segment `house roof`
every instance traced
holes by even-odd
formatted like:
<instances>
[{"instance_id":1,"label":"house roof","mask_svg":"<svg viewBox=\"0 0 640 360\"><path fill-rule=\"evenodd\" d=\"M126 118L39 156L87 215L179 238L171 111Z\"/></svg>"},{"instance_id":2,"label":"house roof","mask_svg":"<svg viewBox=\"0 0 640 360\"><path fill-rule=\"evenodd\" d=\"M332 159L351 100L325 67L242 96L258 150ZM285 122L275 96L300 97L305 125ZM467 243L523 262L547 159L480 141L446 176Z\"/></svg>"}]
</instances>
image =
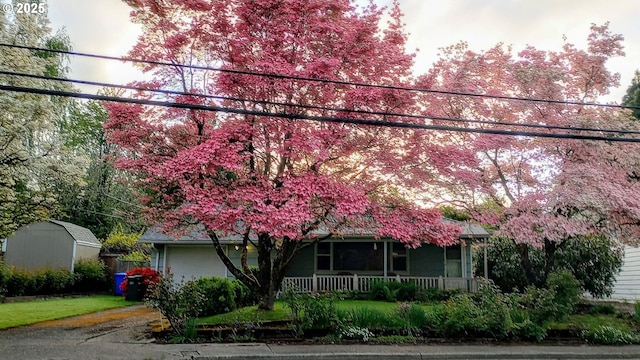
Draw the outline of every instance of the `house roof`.
<instances>
[{"instance_id":1,"label":"house roof","mask_svg":"<svg viewBox=\"0 0 640 360\"><path fill-rule=\"evenodd\" d=\"M488 238L491 234L481 226L477 224L469 222L458 221L453 219L443 218L443 222L458 225L462 230L462 234L461 232L460 238L469 238L473 239L482 238Z\"/></svg>"},{"instance_id":2,"label":"house roof","mask_svg":"<svg viewBox=\"0 0 640 360\"><path fill-rule=\"evenodd\" d=\"M99 240L95 236L89 229L70 223L62 221L54 220L48 220L52 223L61 226L73 237L77 244L92 247L101 247Z\"/></svg>"},{"instance_id":3,"label":"house roof","mask_svg":"<svg viewBox=\"0 0 640 360\"><path fill-rule=\"evenodd\" d=\"M211 239L206 232L202 225L195 225L190 227L189 231L178 238L173 237L162 232L161 228L157 227L148 230L140 237L139 242L143 243L172 244L211 244ZM443 219L443 222L460 226L462 230L460 237L462 239L476 239L489 237L490 235L486 230L479 225L467 222L463 222L450 219ZM373 232L365 229L359 229L363 231L356 229L350 229L343 233L349 237L362 237L373 236ZM238 234L233 236L224 236L220 237L220 242L224 244L230 244L242 241L242 237ZM327 230L320 229L314 233L317 236L328 235Z\"/></svg>"}]
</instances>

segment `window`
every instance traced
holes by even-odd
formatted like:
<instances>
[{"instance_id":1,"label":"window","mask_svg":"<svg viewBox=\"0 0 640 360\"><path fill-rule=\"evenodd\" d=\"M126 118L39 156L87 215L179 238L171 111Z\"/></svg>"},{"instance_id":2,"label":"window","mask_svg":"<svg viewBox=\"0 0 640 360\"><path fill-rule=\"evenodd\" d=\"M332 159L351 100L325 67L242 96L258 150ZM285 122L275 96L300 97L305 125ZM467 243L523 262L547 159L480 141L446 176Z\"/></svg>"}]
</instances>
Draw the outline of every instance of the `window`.
<instances>
[{"instance_id":1,"label":"window","mask_svg":"<svg viewBox=\"0 0 640 360\"><path fill-rule=\"evenodd\" d=\"M392 248L391 256L391 271L401 271L399 272L407 271L407 249L404 245L399 243L394 242L390 244Z\"/></svg>"},{"instance_id":2,"label":"window","mask_svg":"<svg viewBox=\"0 0 640 360\"><path fill-rule=\"evenodd\" d=\"M331 242L321 242L317 244L317 270L331 270L330 266L331 264Z\"/></svg>"},{"instance_id":3,"label":"window","mask_svg":"<svg viewBox=\"0 0 640 360\"><path fill-rule=\"evenodd\" d=\"M384 251L382 243L373 242L333 242L333 271L383 271L384 265Z\"/></svg>"},{"instance_id":4,"label":"window","mask_svg":"<svg viewBox=\"0 0 640 360\"><path fill-rule=\"evenodd\" d=\"M459 246L445 247L445 257L446 277L462 277L462 264L461 247Z\"/></svg>"}]
</instances>

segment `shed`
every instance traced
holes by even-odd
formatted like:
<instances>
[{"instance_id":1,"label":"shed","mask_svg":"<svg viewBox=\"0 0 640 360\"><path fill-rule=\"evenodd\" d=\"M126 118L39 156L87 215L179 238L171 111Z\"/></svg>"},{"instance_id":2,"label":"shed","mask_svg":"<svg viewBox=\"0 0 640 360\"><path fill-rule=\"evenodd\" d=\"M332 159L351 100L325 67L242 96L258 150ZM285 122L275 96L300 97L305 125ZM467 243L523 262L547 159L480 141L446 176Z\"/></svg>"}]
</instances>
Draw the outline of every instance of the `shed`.
<instances>
[{"instance_id":1,"label":"shed","mask_svg":"<svg viewBox=\"0 0 640 360\"><path fill-rule=\"evenodd\" d=\"M53 269L58 268L73 270L75 262L81 259L98 259L101 246L100 242L89 229L71 223L55 220L50 220L26 225L18 229L13 237L8 238L6 242L5 265L28 270L33 270L49 268Z\"/></svg>"}]
</instances>

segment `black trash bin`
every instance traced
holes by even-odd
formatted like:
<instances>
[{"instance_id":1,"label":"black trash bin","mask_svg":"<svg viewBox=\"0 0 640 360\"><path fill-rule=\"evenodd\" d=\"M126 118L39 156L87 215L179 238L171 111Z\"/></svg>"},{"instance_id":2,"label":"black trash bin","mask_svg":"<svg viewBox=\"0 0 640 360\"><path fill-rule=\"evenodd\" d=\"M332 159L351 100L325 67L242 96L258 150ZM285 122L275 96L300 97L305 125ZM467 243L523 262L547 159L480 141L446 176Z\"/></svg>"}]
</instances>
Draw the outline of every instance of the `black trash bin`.
<instances>
[{"instance_id":1,"label":"black trash bin","mask_svg":"<svg viewBox=\"0 0 640 360\"><path fill-rule=\"evenodd\" d=\"M128 283L128 288L127 293L125 299L128 301L142 301L144 297L146 290L143 280L143 276L139 275L133 275L127 277Z\"/></svg>"}]
</instances>

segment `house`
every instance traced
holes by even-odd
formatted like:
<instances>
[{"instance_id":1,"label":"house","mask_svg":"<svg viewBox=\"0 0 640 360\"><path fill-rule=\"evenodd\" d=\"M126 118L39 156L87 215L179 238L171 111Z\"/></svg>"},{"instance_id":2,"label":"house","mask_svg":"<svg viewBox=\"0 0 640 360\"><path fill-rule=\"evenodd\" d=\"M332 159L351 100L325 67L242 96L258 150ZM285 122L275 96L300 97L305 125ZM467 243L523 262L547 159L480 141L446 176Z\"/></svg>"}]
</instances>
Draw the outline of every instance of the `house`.
<instances>
[{"instance_id":1,"label":"house","mask_svg":"<svg viewBox=\"0 0 640 360\"><path fill-rule=\"evenodd\" d=\"M336 236L302 249L290 265L286 278L299 280L298 287L309 287L309 291L337 287L329 284L326 279L341 277L355 278L348 287L353 287L359 275L361 279L382 278L412 279L417 278L432 279L433 286L445 287L444 279L450 279L449 286L469 288L468 282L464 279L472 279L472 258L471 243L488 239L489 235L482 227L474 224L445 220L457 224L462 228L459 244L447 247L441 247L431 244L426 244L415 249L408 249L403 244L388 238L375 238L371 232L363 231L349 235ZM161 272L169 268L176 279L189 279L207 276L232 277L214 250L210 238L204 231L195 229L179 238L173 238L156 230L150 230L141 236L140 242L152 245L151 267ZM237 266L240 261L240 246L242 242L240 237L224 237L220 240L227 254ZM250 265L257 265L257 253L253 245L248 245L248 260ZM459 280L455 286L453 279Z\"/></svg>"},{"instance_id":2,"label":"house","mask_svg":"<svg viewBox=\"0 0 640 360\"><path fill-rule=\"evenodd\" d=\"M74 264L78 259L98 259L101 246L100 242L89 229L63 221L50 220L23 226L16 231L14 236L7 239L5 246L4 263L8 266L14 266L21 269L34 270L49 268L63 268L73 272Z\"/></svg>"},{"instance_id":3,"label":"house","mask_svg":"<svg viewBox=\"0 0 640 360\"><path fill-rule=\"evenodd\" d=\"M612 294L610 298L615 300L636 301L640 300L640 248L636 247L625 246L624 251L624 262L620 272L616 278Z\"/></svg>"}]
</instances>

